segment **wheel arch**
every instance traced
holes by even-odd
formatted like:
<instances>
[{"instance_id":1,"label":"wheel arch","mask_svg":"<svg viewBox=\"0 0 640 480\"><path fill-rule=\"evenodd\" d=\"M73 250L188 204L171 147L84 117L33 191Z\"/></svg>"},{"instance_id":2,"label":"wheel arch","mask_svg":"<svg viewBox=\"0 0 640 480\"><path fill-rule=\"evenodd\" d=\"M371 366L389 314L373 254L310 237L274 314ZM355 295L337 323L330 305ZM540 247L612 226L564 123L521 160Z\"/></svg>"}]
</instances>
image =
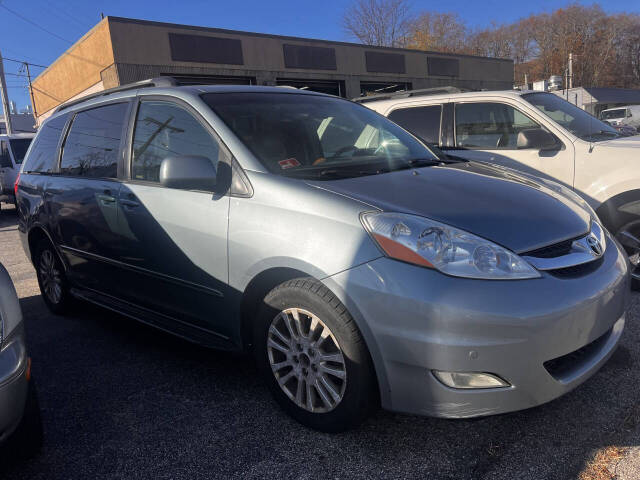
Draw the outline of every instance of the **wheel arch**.
<instances>
[{"instance_id":1,"label":"wheel arch","mask_svg":"<svg viewBox=\"0 0 640 480\"><path fill-rule=\"evenodd\" d=\"M60 254L51 236L44 226L40 225L34 225L29 231L27 235L27 241L29 249L29 254L32 264L35 264L35 258L34 258L37 246L42 240L47 240L54 248L54 249L66 271L67 265L64 259Z\"/></svg>"},{"instance_id":2,"label":"wheel arch","mask_svg":"<svg viewBox=\"0 0 640 480\"><path fill-rule=\"evenodd\" d=\"M270 291L278 285L286 281L302 277L314 277L305 272L296 268L282 267L272 267L261 272L254 276L249 282L245 288L242 296L240 308L242 349L249 350L252 348L252 333L253 319L258 311L261 302Z\"/></svg>"},{"instance_id":3,"label":"wheel arch","mask_svg":"<svg viewBox=\"0 0 640 480\"><path fill-rule=\"evenodd\" d=\"M640 219L640 189L634 189L623 192L612 197L601 204L596 210L598 216L606 228L614 235L619 228L632 221Z\"/></svg>"},{"instance_id":4,"label":"wheel arch","mask_svg":"<svg viewBox=\"0 0 640 480\"><path fill-rule=\"evenodd\" d=\"M247 351L252 350L252 333L253 319L259 308L261 300L274 288L284 282L298 278L311 278L323 284L348 310L362 335L370 357L378 394L383 403L388 399L388 384L385 369L380 367L381 363L380 353L370 330L363 323L362 315L357 309L354 303L349 300L345 292L341 291L336 283L327 278L323 281L306 272L295 268L275 267L263 271L256 275L248 284L243 294L241 305L241 339L243 349Z\"/></svg>"}]
</instances>

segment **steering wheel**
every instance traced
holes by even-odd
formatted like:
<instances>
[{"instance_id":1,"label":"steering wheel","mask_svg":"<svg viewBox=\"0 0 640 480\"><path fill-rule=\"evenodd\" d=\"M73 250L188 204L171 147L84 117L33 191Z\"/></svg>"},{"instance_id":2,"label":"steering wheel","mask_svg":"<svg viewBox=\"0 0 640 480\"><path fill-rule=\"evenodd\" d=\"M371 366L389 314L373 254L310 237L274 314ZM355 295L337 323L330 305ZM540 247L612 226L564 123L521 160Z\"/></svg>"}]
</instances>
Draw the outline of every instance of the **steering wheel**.
<instances>
[{"instance_id":1,"label":"steering wheel","mask_svg":"<svg viewBox=\"0 0 640 480\"><path fill-rule=\"evenodd\" d=\"M358 146L352 145L348 145L346 146L341 148L336 151L329 159L333 159L339 156L344 153L348 152L349 151L354 151L360 150Z\"/></svg>"},{"instance_id":2,"label":"steering wheel","mask_svg":"<svg viewBox=\"0 0 640 480\"><path fill-rule=\"evenodd\" d=\"M505 131L499 138L496 144L496 148L497 146L498 148L508 146L509 140L509 136Z\"/></svg>"}]
</instances>

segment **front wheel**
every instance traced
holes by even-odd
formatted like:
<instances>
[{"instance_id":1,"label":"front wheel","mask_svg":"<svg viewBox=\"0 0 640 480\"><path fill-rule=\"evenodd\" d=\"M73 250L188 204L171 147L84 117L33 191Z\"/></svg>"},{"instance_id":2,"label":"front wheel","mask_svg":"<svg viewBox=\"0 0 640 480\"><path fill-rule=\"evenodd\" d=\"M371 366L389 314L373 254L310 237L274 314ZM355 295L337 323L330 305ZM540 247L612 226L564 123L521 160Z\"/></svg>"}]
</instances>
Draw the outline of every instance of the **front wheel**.
<instances>
[{"instance_id":1,"label":"front wheel","mask_svg":"<svg viewBox=\"0 0 640 480\"><path fill-rule=\"evenodd\" d=\"M640 290L640 220L636 220L621 227L616 234L615 237L625 250L629 258L632 281L632 288L635 290Z\"/></svg>"},{"instance_id":2,"label":"front wheel","mask_svg":"<svg viewBox=\"0 0 640 480\"><path fill-rule=\"evenodd\" d=\"M275 398L283 409L302 424L321 431L330 432L343 431L356 425L366 418L375 402L376 394L374 373L369 353L354 320L343 305L325 286L313 279L306 278L288 281L275 288L265 298L254 329L254 351L257 362Z\"/></svg>"}]
</instances>

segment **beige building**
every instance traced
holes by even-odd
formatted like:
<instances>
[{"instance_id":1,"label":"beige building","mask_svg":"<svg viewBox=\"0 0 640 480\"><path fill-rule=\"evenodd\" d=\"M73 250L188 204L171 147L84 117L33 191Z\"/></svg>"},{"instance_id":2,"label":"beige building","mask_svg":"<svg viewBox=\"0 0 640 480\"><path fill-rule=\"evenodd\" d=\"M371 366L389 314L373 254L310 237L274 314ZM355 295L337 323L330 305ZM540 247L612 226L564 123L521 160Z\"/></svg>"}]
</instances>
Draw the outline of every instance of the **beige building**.
<instances>
[{"instance_id":1,"label":"beige building","mask_svg":"<svg viewBox=\"0 0 640 480\"><path fill-rule=\"evenodd\" d=\"M511 60L368 46L357 44L271 35L147 21L107 16L85 35L33 81L34 111L40 123L62 103L90 93L149 78L168 75L176 77L182 84L209 83L271 85L287 85L315 90L351 98L368 94L442 86L455 86L472 89L511 89L513 82L513 64Z\"/></svg>"}]
</instances>

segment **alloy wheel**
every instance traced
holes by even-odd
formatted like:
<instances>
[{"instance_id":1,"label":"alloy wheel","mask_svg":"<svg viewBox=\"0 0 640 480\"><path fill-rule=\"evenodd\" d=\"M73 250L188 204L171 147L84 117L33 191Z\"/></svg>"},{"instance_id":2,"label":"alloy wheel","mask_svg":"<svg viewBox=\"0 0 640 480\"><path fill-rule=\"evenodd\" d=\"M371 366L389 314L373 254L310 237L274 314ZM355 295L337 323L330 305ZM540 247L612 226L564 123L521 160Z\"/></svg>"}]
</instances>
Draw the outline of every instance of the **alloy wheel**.
<instances>
[{"instance_id":1,"label":"alloy wheel","mask_svg":"<svg viewBox=\"0 0 640 480\"><path fill-rule=\"evenodd\" d=\"M640 280L640 221L636 222L633 222L625 226L616 234L616 238L624 248L628 255L631 267L631 276L636 280Z\"/></svg>"},{"instance_id":2,"label":"alloy wheel","mask_svg":"<svg viewBox=\"0 0 640 480\"><path fill-rule=\"evenodd\" d=\"M272 371L281 389L298 407L313 413L325 413L335 409L344 397L347 381L346 365L343 353L335 337L328 327L315 314L299 308L289 308L281 312L272 320L267 337L267 352Z\"/></svg>"},{"instance_id":3,"label":"alloy wheel","mask_svg":"<svg viewBox=\"0 0 640 480\"><path fill-rule=\"evenodd\" d=\"M57 266L53 252L49 249L46 249L41 252L38 271L44 292L51 303L57 304L61 301L62 295L62 283L61 274Z\"/></svg>"}]
</instances>

